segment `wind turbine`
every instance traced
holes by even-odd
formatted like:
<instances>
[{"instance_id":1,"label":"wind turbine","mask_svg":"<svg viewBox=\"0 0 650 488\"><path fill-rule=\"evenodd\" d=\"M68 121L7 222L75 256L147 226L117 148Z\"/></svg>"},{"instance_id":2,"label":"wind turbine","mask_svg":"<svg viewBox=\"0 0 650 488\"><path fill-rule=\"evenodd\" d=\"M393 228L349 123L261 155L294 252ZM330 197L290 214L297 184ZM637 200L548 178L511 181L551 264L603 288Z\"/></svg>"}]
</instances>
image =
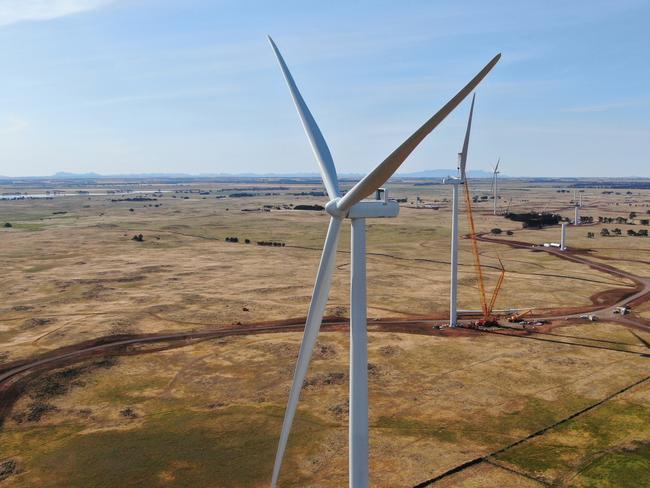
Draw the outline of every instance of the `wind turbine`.
<instances>
[{"instance_id":1,"label":"wind turbine","mask_svg":"<svg viewBox=\"0 0 650 488\"><path fill-rule=\"evenodd\" d=\"M497 210L498 188L498 176L499 172L498 169L500 162L500 158L498 158L497 164L493 168L492 191L493 189L493 215L497 215Z\"/></svg>"},{"instance_id":2,"label":"wind turbine","mask_svg":"<svg viewBox=\"0 0 650 488\"><path fill-rule=\"evenodd\" d=\"M456 327L457 323L457 289L458 267L458 223L459 203L458 201L459 185L464 184L466 177L466 167L468 148L475 98L475 93L472 99L465 137L462 150L458 155L459 167L458 165L459 175L456 177L447 178L442 182L452 186L452 217L451 240L451 273L450 296L450 327Z\"/></svg>"},{"instance_id":3,"label":"wind turbine","mask_svg":"<svg viewBox=\"0 0 650 488\"><path fill-rule=\"evenodd\" d=\"M305 326L304 334L297 361L276 455L271 486L276 487L289 434L295 414L302 386L319 331L327 300L334 268L339 234L343 218L351 219L350 341L349 462L349 487L354 488L366 488L368 484L368 402L367 345L366 261L365 218L396 217L399 212L399 204L387 200L385 191L380 188L393 174L425 137L451 113L491 70L501 57L499 53L458 93L376 167L342 196L335 167L330 151L320 130L299 91L274 41L268 37L280 66L320 169L324 185L330 199L324 209L331 216ZM362 200L374 192L376 200Z\"/></svg>"},{"instance_id":4,"label":"wind turbine","mask_svg":"<svg viewBox=\"0 0 650 488\"><path fill-rule=\"evenodd\" d=\"M579 195L579 201L576 197L576 193L574 190L574 225L580 225L581 221L580 213L580 209L582 206L582 194Z\"/></svg>"}]
</instances>

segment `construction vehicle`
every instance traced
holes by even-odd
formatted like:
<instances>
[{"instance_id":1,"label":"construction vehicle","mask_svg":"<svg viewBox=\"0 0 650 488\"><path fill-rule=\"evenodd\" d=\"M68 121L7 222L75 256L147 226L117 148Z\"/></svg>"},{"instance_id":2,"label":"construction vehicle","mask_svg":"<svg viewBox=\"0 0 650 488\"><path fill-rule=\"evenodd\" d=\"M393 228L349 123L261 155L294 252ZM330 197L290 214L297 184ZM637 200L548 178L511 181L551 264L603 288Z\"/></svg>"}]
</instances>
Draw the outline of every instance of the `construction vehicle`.
<instances>
[{"instance_id":1,"label":"construction vehicle","mask_svg":"<svg viewBox=\"0 0 650 488\"><path fill-rule=\"evenodd\" d=\"M520 312L510 315L507 320L511 323L519 322L520 321L525 317L529 315L532 315L533 311L532 309L529 309L522 312Z\"/></svg>"},{"instance_id":2,"label":"construction vehicle","mask_svg":"<svg viewBox=\"0 0 650 488\"><path fill-rule=\"evenodd\" d=\"M616 307L613 311L614 314L626 315L626 314L630 313L630 311L629 307L625 306L618 306L620 307Z\"/></svg>"},{"instance_id":3,"label":"construction vehicle","mask_svg":"<svg viewBox=\"0 0 650 488\"><path fill-rule=\"evenodd\" d=\"M598 316L593 314L583 314L579 316L581 317L579 318L587 320L594 322L594 321L598 321Z\"/></svg>"}]
</instances>

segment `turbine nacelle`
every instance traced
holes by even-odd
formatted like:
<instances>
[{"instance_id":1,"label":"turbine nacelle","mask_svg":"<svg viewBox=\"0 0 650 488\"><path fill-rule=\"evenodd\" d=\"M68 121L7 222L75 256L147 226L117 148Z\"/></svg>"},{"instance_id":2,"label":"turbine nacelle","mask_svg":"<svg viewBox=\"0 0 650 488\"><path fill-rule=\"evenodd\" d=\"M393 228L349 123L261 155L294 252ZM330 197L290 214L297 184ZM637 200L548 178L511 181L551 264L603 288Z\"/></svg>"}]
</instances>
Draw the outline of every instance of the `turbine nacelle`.
<instances>
[{"instance_id":1,"label":"turbine nacelle","mask_svg":"<svg viewBox=\"0 0 650 488\"><path fill-rule=\"evenodd\" d=\"M397 217L399 213L399 206L397 202L393 201L371 200L363 200L350 208L347 217L351 219L362 218L390 218Z\"/></svg>"},{"instance_id":2,"label":"turbine nacelle","mask_svg":"<svg viewBox=\"0 0 650 488\"><path fill-rule=\"evenodd\" d=\"M457 176L458 177L453 177L447 176L449 177L443 178L443 184L452 185L456 185L463 184L464 182L462 178Z\"/></svg>"},{"instance_id":3,"label":"turbine nacelle","mask_svg":"<svg viewBox=\"0 0 650 488\"><path fill-rule=\"evenodd\" d=\"M393 218L398 216L399 212L399 203L387 199L387 192L385 188L380 188L376 190L374 199L365 199L355 204L348 210L344 210L340 208L340 204L341 198L336 198L327 203L324 210L332 217L338 219L348 218L352 219L359 218Z\"/></svg>"}]
</instances>

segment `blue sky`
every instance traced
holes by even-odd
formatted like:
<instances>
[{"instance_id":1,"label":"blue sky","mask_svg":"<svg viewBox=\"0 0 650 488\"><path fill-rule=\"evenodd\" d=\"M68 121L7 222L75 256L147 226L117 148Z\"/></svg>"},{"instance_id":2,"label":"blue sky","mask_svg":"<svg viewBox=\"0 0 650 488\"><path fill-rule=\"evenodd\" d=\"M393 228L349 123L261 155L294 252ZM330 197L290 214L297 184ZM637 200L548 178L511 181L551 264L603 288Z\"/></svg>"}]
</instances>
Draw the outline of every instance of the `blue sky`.
<instances>
[{"instance_id":1,"label":"blue sky","mask_svg":"<svg viewBox=\"0 0 650 488\"><path fill-rule=\"evenodd\" d=\"M376 165L442 105L497 52L504 53L501 61L479 88L468 167L486 170L500 155L503 173L514 176L650 176L650 0L349 2L235 2L211 0L0 0L0 175L45 175L59 171L112 173L157 172L217 173L222 172L317 172L316 165L265 35L273 35L329 144L340 172L366 172ZM405 162L402 172L455 167L469 105L467 100Z\"/></svg>"}]
</instances>

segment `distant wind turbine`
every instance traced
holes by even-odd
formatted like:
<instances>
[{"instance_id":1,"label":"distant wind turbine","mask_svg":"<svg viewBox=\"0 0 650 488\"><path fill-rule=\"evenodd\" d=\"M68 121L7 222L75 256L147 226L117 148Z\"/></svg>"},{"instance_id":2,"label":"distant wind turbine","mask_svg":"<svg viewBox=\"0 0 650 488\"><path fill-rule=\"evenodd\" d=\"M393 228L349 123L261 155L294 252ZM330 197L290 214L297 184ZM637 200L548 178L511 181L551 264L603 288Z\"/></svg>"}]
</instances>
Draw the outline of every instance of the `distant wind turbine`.
<instances>
[{"instance_id":1,"label":"distant wind turbine","mask_svg":"<svg viewBox=\"0 0 650 488\"><path fill-rule=\"evenodd\" d=\"M500 162L500 158L498 158L497 164L493 168L492 190L493 194L493 215L497 215L497 211L498 189L498 176L499 172L498 169Z\"/></svg>"},{"instance_id":2,"label":"distant wind turbine","mask_svg":"<svg viewBox=\"0 0 650 488\"><path fill-rule=\"evenodd\" d=\"M324 138L296 85L275 43L269 38L320 169L322 178L330 200L324 208L331 217L308 313L302 342L287 405L274 466L271 485L276 487L289 434L295 414L302 386L319 331L331 284L341 223L346 218L351 219L350 350L349 452L349 487L354 488L368 488L368 407L366 263L365 218L396 217L399 212L398 203L387 200L385 191L380 188L395 172L420 142L452 112L483 79L500 59L499 53L463 88L446 104L375 168L343 195L340 191L335 167L331 154ZM374 200L362 200L373 193L377 196Z\"/></svg>"},{"instance_id":3,"label":"distant wind turbine","mask_svg":"<svg viewBox=\"0 0 650 488\"><path fill-rule=\"evenodd\" d=\"M579 195L579 200L577 196L576 198L576 194L574 191L574 225L580 225L581 221L580 213L580 209L582 206L582 194Z\"/></svg>"}]
</instances>

